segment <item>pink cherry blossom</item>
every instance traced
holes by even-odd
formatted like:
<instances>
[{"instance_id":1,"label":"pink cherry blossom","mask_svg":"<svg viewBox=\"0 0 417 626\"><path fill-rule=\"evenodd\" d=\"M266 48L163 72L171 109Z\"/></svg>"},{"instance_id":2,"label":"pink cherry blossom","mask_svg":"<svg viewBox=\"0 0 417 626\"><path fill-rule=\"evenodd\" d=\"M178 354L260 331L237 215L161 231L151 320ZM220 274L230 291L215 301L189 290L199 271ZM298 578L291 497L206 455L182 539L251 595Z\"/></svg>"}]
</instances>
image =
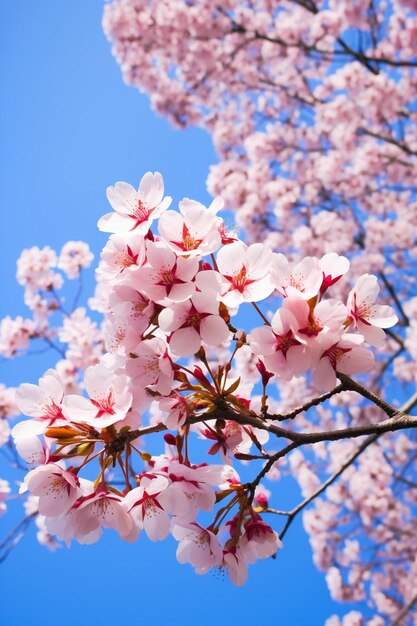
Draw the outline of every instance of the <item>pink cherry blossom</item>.
<instances>
[{"instance_id":1,"label":"pink cherry blossom","mask_svg":"<svg viewBox=\"0 0 417 626\"><path fill-rule=\"evenodd\" d=\"M14 319L9 316L7 316L0 321L0 354L9 358L14 357L18 351L22 351L28 348L30 339L35 333L35 323L29 319L24 319L20 316Z\"/></svg>"},{"instance_id":2,"label":"pink cherry blossom","mask_svg":"<svg viewBox=\"0 0 417 626\"><path fill-rule=\"evenodd\" d=\"M292 295L300 295L303 299L308 300L314 297L319 293L323 280L323 273L319 265L318 259L311 257L307 257L292 267L286 257L283 254L279 253L273 255L270 274L272 282L277 290L285 297Z\"/></svg>"},{"instance_id":3,"label":"pink cherry blossom","mask_svg":"<svg viewBox=\"0 0 417 626\"><path fill-rule=\"evenodd\" d=\"M17 406L23 414L33 418L32 420L20 422L14 426L12 434L15 439L23 438L41 433L51 426L58 426L67 424L67 420L62 411L62 405L64 394L63 382L55 370L48 370L44 376L39 380L39 385L35 385L27 383L21 385L16 391L15 397Z\"/></svg>"},{"instance_id":4,"label":"pink cherry blossom","mask_svg":"<svg viewBox=\"0 0 417 626\"><path fill-rule=\"evenodd\" d=\"M171 531L175 539L180 542L178 546L176 555L177 559L180 563L190 563L198 574L204 574L213 567L217 567L221 564L223 556L223 552L218 539L212 532L195 522L185 524L173 524Z\"/></svg>"},{"instance_id":5,"label":"pink cherry blossom","mask_svg":"<svg viewBox=\"0 0 417 626\"><path fill-rule=\"evenodd\" d=\"M11 432L10 427L8 423L5 419L0 419L0 447L6 443L9 439L10 434Z\"/></svg>"},{"instance_id":6,"label":"pink cherry blossom","mask_svg":"<svg viewBox=\"0 0 417 626\"><path fill-rule=\"evenodd\" d=\"M344 601L362 600L367 593L377 610L393 621L402 605L414 599L412 549L414 496L412 475L416 444L406 429L413 423L412 396L404 417L395 398L384 400L391 390L382 388L392 372L410 389L416 379L417 297L404 297L412 284L408 263L400 255L384 270L378 239L382 232L379 217L396 212L381 195L375 195L373 214L358 237L362 252L349 260L340 253L353 231L328 209L328 190L314 184L317 176L332 178L333 169L343 173L346 185L336 191L342 199L360 180L335 153L333 162L326 154L303 184L309 201L297 207L298 183L289 178L270 189L264 177L278 149L285 165L285 146L274 137L269 158L261 158L250 193L241 199L248 220L267 194L276 194L267 211L291 225L268 235L266 242L247 245L227 232L217 212L223 202L217 197L209 208L185 198L178 213L167 211L158 176L150 174L139 194L118 183L110 194L117 211L103 223L122 223L124 230L112 234L97 274L99 287L90 305L105 316L101 326L80 307L72 311L48 283L53 255L27 254L25 302L29 304L35 320L26 340L39 338L61 353L55 370L49 370L37 385L22 385L17 392L17 405L30 417L13 428L16 452L31 466L20 492L30 491L25 510L36 517L39 541L54 549L57 540L89 544L98 540L104 528L114 528L125 541L135 541L142 530L154 541L165 539L170 531L178 541L177 560L191 563L200 575L214 567L228 571L233 584L244 584L249 563L276 555L289 524L268 505L272 495L262 482L279 479L288 472L297 480L303 498L314 497L308 508L301 505L316 565L327 572L327 584L334 597ZM384 302L394 300L402 319L376 358L362 343L376 341L370 327L380 330L397 320L390 307L374 305L378 292L376 277L364 274L348 296L348 268L353 276L363 267L375 267L385 288ZM255 328L237 316L239 307L273 296L260 314L265 325ZM0 389L0 443L8 439L14 401ZM329 141L338 141L336 108L327 119L326 141L309 144L313 154L321 153ZM127 197L140 196L141 211L153 193L160 201L141 220L127 209ZM364 430L377 435L386 427L384 413L395 416L395 425L404 431L355 443ZM70 275L81 268L75 254L87 252L72 243L62 269ZM6 323L5 350L11 356L23 325ZM263 135L249 130L245 149L252 155L263 150ZM371 372L367 380L376 395L342 376ZM408 235L395 232L410 257L417 254ZM391 284L395 263L404 263L404 282ZM379 564L376 570L361 547L368 541ZM247 183L239 177L230 183L236 195ZM253 232L261 234L261 216L253 220ZM146 435L153 435L152 452L147 452ZM315 213L317 194L326 208ZM39 260L39 275L30 266L31 259ZM279 514L282 506L278 489L274 497ZM302 22L291 31L297 43ZM264 26L256 27L255 48ZM232 465L244 464L242 478ZM195 449L195 434L206 441ZM271 249L285 249L287 256L272 253ZM388 145L387 162L392 163L392 148ZM162 452L156 442L163 431ZM343 98L346 87L342 80L339 96ZM343 537L336 525L342 520ZM259 516L266 513L271 526ZM343 383L334 389L338 375Z\"/></svg>"},{"instance_id":7,"label":"pink cherry blossom","mask_svg":"<svg viewBox=\"0 0 417 626\"><path fill-rule=\"evenodd\" d=\"M268 558L274 555L282 547L282 543L275 531L256 514L253 519L245 523L245 530L240 542L240 549L245 558L248 563L253 563L258 559Z\"/></svg>"},{"instance_id":8,"label":"pink cherry blossom","mask_svg":"<svg viewBox=\"0 0 417 626\"><path fill-rule=\"evenodd\" d=\"M271 322L271 326L265 326L256 328L249 334L248 338L249 344L254 354L262 357L267 369L284 380L288 380L294 376L298 376L304 372L309 368L311 360L303 338L297 338L294 333L297 328L297 323L296 319L291 312L285 309L278 309Z\"/></svg>"},{"instance_id":9,"label":"pink cherry blossom","mask_svg":"<svg viewBox=\"0 0 417 626\"><path fill-rule=\"evenodd\" d=\"M69 316L65 316L62 325L58 330L58 337L61 342L68 344L68 348L65 354L66 358L71 361L76 368L85 369L89 366L97 363L103 351L102 341L103 343L102 335L95 322L87 314L85 307L78 307Z\"/></svg>"},{"instance_id":10,"label":"pink cherry blossom","mask_svg":"<svg viewBox=\"0 0 417 626\"><path fill-rule=\"evenodd\" d=\"M133 276L122 285L115 284L109 296L107 314L119 318L129 318L133 323L138 322L143 319L143 323L148 325L154 312L154 306L147 297L135 288L137 273Z\"/></svg>"},{"instance_id":11,"label":"pink cherry blossom","mask_svg":"<svg viewBox=\"0 0 417 626\"><path fill-rule=\"evenodd\" d=\"M228 327L219 314L218 303L214 293L209 291L204 293L196 293L189 301L172 305L162 310L158 319L159 326L165 333L171 333L169 344L170 350L173 355L183 357L190 356L198 351L201 346L202 341L210 346L216 346L227 340L229 333Z\"/></svg>"},{"instance_id":12,"label":"pink cherry blossom","mask_svg":"<svg viewBox=\"0 0 417 626\"><path fill-rule=\"evenodd\" d=\"M33 422L23 422L26 426L25 430L20 428L21 424L16 425L12 433L17 452L30 466L47 464L50 459L50 444L47 439L42 441L37 434L37 428L34 428L35 433L32 433L28 426L32 426Z\"/></svg>"},{"instance_id":13,"label":"pink cherry blossom","mask_svg":"<svg viewBox=\"0 0 417 626\"><path fill-rule=\"evenodd\" d=\"M70 476L77 477L81 492L68 510L53 516L37 515L38 502L45 506L45 494L27 498L25 512L36 517L39 541L54 548L53 536L92 544L109 525L131 542L143 528L155 540L165 536L170 523L180 543L177 555L203 573L212 567L228 570L233 584L245 582L249 563L274 555L280 546L278 533L291 532L288 516L267 512L269 498L279 511L287 507L285 484L275 486L273 497L258 483L291 475L300 486L299 512L311 544L314 562L324 573L331 595L339 601L369 604L328 621L334 626L383 626L414 621L416 591L416 442L413 431L417 374L417 299L415 292L417 206L416 61L417 20L415 0L235 1L112 0L105 5L104 27L126 81L149 94L154 108L179 127L198 126L210 133L217 156L207 181L209 193L223 195L237 225L229 233L217 211L224 203L218 197L209 208L187 199L169 212L160 174L146 174L138 191L121 182L107 192L115 210L99 222L103 229L114 233L101 258L96 295L88 304L105 317L102 325L83 310L70 310L74 298L58 294L65 272L73 276L81 264L67 253L61 265L54 250L33 248L23 253L17 269L31 320L5 318L0 327L0 352L8 358L27 348L50 345L61 358L55 369L62 377L62 395L83 393L83 371L98 363L110 373L100 377L99 398L91 396L109 415L113 409L106 395L122 377L120 393L133 396L117 422L101 429L97 414L93 425L77 420L78 412L42 436L48 420L36 416L25 422L15 447L25 461L41 465L28 476L35 489L51 487L42 475L68 458ZM279 295L264 302L263 327L253 329L248 303ZM401 430L378 437L390 415ZM389 305L395 306L401 323L382 340L395 315ZM219 320L204 340L203 325L210 316ZM377 278L363 272L373 272L381 282L381 305L376 305ZM366 341L381 348L374 355L364 348ZM195 306L199 297L209 300L210 308ZM352 383L341 373L364 374ZM65 494L69 483L55 475ZM244 465L241 479L231 464ZM375 436L357 438L364 428ZM234 235L240 228L245 245ZM303 498L315 497L304 509ZM195 445L195 433L206 440ZM150 415L141 414L151 402Z\"/></svg>"},{"instance_id":14,"label":"pink cherry blossom","mask_svg":"<svg viewBox=\"0 0 417 626\"><path fill-rule=\"evenodd\" d=\"M126 368L128 373L134 381L134 386L141 388L150 387L156 391L163 395L167 395L171 392L174 374L172 364L168 354L168 348L165 340L159 336L141 341L132 351L133 358L128 361Z\"/></svg>"},{"instance_id":15,"label":"pink cherry blossom","mask_svg":"<svg viewBox=\"0 0 417 626\"><path fill-rule=\"evenodd\" d=\"M171 430L176 430L184 424L191 410L185 399L180 395L174 392L170 396L158 399L158 408L161 413L161 421Z\"/></svg>"},{"instance_id":16,"label":"pink cherry blossom","mask_svg":"<svg viewBox=\"0 0 417 626\"><path fill-rule=\"evenodd\" d=\"M261 244L254 244L248 247L241 242L235 242L224 247L218 252L216 261L219 272L225 279L225 287L222 291L222 300L228 306L236 306L245 301L253 302L265 299L274 291L274 286L269 277L269 269L272 258L272 252Z\"/></svg>"},{"instance_id":17,"label":"pink cherry blossom","mask_svg":"<svg viewBox=\"0 0 417 626\"><path fill-rule=\"evenodd\" d=\"M211 455L221 452L223 462L227 465L232 462L232 457L237 453L248 454L255 441L260 445L264 444L268 441L269 437L267 432L248 426L243 426L231 420L227 420L223 428L213 428L214 425L208 420L204 426L195 426L196 430L199 432L201 437L214 442L207 452Z\"/></svg>"},{"instance_id":18,"label":"pink cherry blossom","mask_svg":"<svg viewBox=\"0 0 417 626\"><path fill-rule=\"evenodd\" d=\"M99 277L108 280L113 280L118 279L119 282L124 282L132 273L143 265L146 253L144 237L136 231L112 235L109 239L100 256L101 258L97 273Z\"/></svg>"},{"instance_id":19,"label":"pink cherry blossom","mask_svg":"<svg viewBox=\"0 0 417 626\"><path fill-rule=\"evenodd\" d=\"M226 570L232 583L237 586L242 586L247 582L248 572L248 565L243 553L241 551L238 546L232 546L229 548L223 550L223 560L221 568Z\"/></svg>"},{"instance_id":20,"label":"pink cherry blossom","mask_svg":"<svg viewBox=\"0 0 417 626\"><path fill-rule=\"evenodd\" d=\"M379 287L377 279L375 275L364 274L358 280L354 288L349 294L347 306L349 311L349 322L352 323L371 345L379 347L385 342L385 334L382 328L388 328L394 325L398 322L398 318L391 307L386 305L378 305L374 304L379 292Z\"/></svg>"},{"instance_id":21,"label":"pink cherry blossom","mask_svg":"<svg viewBox=\"0 0 417 626\"><path fill-rule=\"evenodd\" d=\"M161 303L168 301L180 302L184 301L193 296L195 289L195 285L192 281L199 268L199 264L197 258L193 257L189 258L178 256L162 242L155 242L149 241L147 244L147 259L150 267L145 267L138 271L135 277L135 281L143 292L154 302Z\"/></svg>"},{"instance_id":22,"label":"pink cherry blossom","mask_svg":"<svg viewBox=\"0 0 417 626\"><path fill-rule=\"evenodd\" d=\"M40 545L45 546L49 551L54 552L63 546L47 531L46 525L45 516L38 514L35 518L35 524L38 530L37 529L36 537Z\"/></svg>"},{"instance_id":23,"label":"pink cherry blossom","mask_svg":"<svg viewBox=\"0 0 417 626\"><path fill-rule=\"evenodd\" d=\"M170 465L168 469L168 475L171 483L165 495L175 502L183 502L182 509L176 513L176 520L181 521L189 522L195 520L199 511L211 511L216 501L215 493L212 487L220 485L226 481L231 475L231 466L213 466L189 467L174 461Z\"/></svg>"},{"instance_id":24,"label":"pink cherry blossom","mask_svg":"<svg viewBox=\"0 0 417 626\"><path fill-rule=\"evenodd\" d=\"M4 384L0 383L0 419L12 419L17 416L18 416L20 412L17 406L15 398L16 389L13 387L6 387Z\"/></svg>"},{"instance_id":25,"label":"pink cherry blossom","mask_svg":"<svg viewBox=\"0 0 417 626\"><path fill-rule=\"evenodd\" d=\"M153 541L163 540L168 536L170 528L170 519L168 513L174 514L182 512L186 505L186 500L185 495L175 498L171 498L167 495L170 482L164 475L145 475L141 480L140 486L130 491L124 498L124 505L130 513L138 527L144 530L149 538ZM182 494L175 494L179 496Z\"/></svg>"},{"instance_id":26,"label":"pink cherry blossom","mask_svg":"<svg viewBox=\"0 0 417 626\"><path fill-rule=\"evenodd\" d=\"M62 277L59 273L54 272L52 268L56 267L58 261L56 253L49 246L45 246L42 250L35 246L31 248L23 250L17 262L17 272L16 277L19 284L24 285L26 290L33 292L40 290L46 291L52 288L58 289L62 287L63 281Z\"/></svg>"},{"instance_id":27,"label":"pink cherry blossom","mask_svg":"<svg viewBox=\"0 0 417 626\"><path fill-rule=\"evenodd\" d=\"M83 495L78 478L72 471L66 470L54 463L39 466L28 473L25 478L24 483L28 490L34 495L39 497L38 505L38 509L41 514L49 516L56 516L67 512L78 498Z\"/></svg>"},{"instance_id":28,"label":"pink cherry blossom","mask_svg":"<svg viewBox=\"0 0 417 626\"><path fill-rule=\"evenodd\" d=\"M89 395L89 399L78 395L65 395L62 405L64 415L71 421L85 423L98 429L106 427L124 419L132 403L132 396L129 390L129 381L127 376L122 374L116 375L104 365L100 364L90 367L86 370L84 378L85 389Z\"/></svg>"},{"instance_id":29,"label":"pink cherry blossom","mask_svg":"<svg viewBox=\"0 0 417 626\"><path fill-rule=\"evenodd\" d=\"M342 337L336 334L329 333L320 340L321 355L318 364L314 371L314 384L316 388L324 391L332 389L336 383L336 371L350 375L362 372L368 372L373 366L375 361L374 356L370 351L360 346L363 341L362 337L349 333L344 334Z\"/></svg>"},{"instance_id":30,"label":"pink cherry blossom","mask_svg":"<svg viewBox=\"0 0 417 626\"><path fill-rule=\"evenodd\" d=\"M268 508L268 503L271 496L271 491L267 489L264 485L261 484L256 487L255 492L255 501L258 505L259 506L263 508Z\"/></svg>"},{"instance_id":31,"label":"pink cherry blossom","mask_svg":"<svg viewBox=\"0 0 417 626\"><path fill-rule=\"evenodd\" d=\"M159 220L159 232L163 241L178 255L189 256L199 256L211 253L218 249L221 244L221 237L217 227L216 212L224 203L219 199L215 199L208 209L199 202L185 198L179 203L180 214L174 211L166 211Z\"/></svg>"},{"instance_id":32,"label":"pink cherry blossom","mask_svg":"<svg viewBox=\"0 0 417 626\"><path fill-rule=\"evenodd\" d=\"M163 198L164 190L163 178L159 172L148 172L142 177L137 192L130 183L120 182L107 189L107 197L116 213L108 213L99 220L98 227L100 231L115 233L124 233L134 230L142 235L146 235L154 219L158 218L169 206L171 202L170 196Z\"/></svg>"},{"instance_id":33,"label":"pink cherry blossom","mask_svg":"<svg viewBox=\"0 0 417 626\"><path fill-rule=\"evenodd\" d=\"M323 281L320 290L322 295L328 288L338 282L342 276L348 272L350 266L350 262L346 257L338 255L337 253L328 253L321 258L319 262L319 267L323 273Z\"/></svg>"},{"instance_id":34,"label":"pink cherry blossom","mask_svg":"<svg viewBox=\"0 0 417 626\"><path fill-rule=\"evenodd\" d=\"M103 336L106 348L108 352L123 355L129 355L137 344L138 340L149 325L149 323L145 316L137 317L132 321L131 316L124 316L108 315L106 322L103 325Z\"/></svg>"},{"instance_id":35,"label":"pink cherry blossom","mask_svg":"<svg viewBox=\"0 0 417 626\"><path fill-rule=\"evenodd\" d=\"M6 500L8 495L11 491L8 481L4 480L5 479L0 479L0 515L4 514L6 510L6 506L5 501Z\"/></svg>"},{"instance_id":36,"label":"pink cherry blossom","mask_svg":"<svg viewBox=\"0 0 417 626\"><path fill-rule=\"evenodd\" d=\"M137 537L132 520L123 504L123 499L111 492L97 490L82 497L74 503L73 508L65 515L55 521L56 526L65 521L67 515L69 524L65 529L64 533L54 532L60 538L74 537L79 542L85 544L91 544L100 538L103 528L113 528L124 540L134 541ZM49 517L47 523L48 529L53 528Z\"/></svg>"},{"instance_id":37,"label":"pink cherry blossom","mask_svg":"<svg viewBox=\"0 0 417 626\"><path fill-rule=\"evenodd\" d=\"M62 248L59 256L57 265L66 275L70 279L74 279L78 277L81 270L90 267L94 257L89 248L88 244L81 241L68 241Z\"/></svg>"},{"instance_id":38,"label":"pink cherry blossom","mask_svg":"<svg viewBox=\"0 0 417 626\"><path fill-rule=\"evenodd\" d=\"M283 310L287 310L291 312L296 319L297 323L295 330L297 337L306 341L313 345L312 341L321 333L325 334L328 332L337 332L342 330L347 317L347 309L345 305L338 300L330 298L321 301L312 309L304 299L299 296L295 296L286 297L283 303Z\"/></svg>"}]
</instances>

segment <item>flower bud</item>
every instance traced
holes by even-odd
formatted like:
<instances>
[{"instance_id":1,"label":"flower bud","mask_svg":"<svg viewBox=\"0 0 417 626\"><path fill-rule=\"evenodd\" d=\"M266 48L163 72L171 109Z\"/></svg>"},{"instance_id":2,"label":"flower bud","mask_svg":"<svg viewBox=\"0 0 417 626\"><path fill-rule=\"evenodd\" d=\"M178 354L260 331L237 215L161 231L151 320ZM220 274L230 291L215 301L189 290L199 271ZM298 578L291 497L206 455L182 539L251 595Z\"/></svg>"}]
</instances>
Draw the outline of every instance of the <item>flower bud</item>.
<instances>
[{"instance_id":1,"label":"flower bud","mask_svg":"<svg viewBox=\"0 0 417 626\"><path fill-rule=\"evenodd\" d=\"M257 360L256 367L260 373L263 386L266 387L269 381L274 375L274 374L266 370L266 368L264 364L261 360Z\"/></svg>"}]
</instances>

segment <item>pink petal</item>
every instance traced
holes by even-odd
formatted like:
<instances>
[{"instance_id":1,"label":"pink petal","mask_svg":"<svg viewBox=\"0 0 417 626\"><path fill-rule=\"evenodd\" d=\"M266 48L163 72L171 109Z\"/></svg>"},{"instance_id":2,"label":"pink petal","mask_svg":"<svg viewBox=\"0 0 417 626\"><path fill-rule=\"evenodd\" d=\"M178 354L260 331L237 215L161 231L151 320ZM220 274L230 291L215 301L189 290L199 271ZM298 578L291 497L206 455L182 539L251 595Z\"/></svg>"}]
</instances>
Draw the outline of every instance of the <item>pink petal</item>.
<instances>
[{"instance_id":1,"label":"pink petal","mask_svg":"<svg viewBox=\"0 0 417 626\"><path fill-rule=\"evenodd\" d=\"M181 357L188 357L196 353L201 346L201 338L198 332L194 328L190 327L186 328L181 328L175 331L172 336L169 345L171 352L175 355Z\"/></svg>"},{"instance_id":2,"label":"pink petal","mask_svg":"<svg viewBox=\"0 0 417 626\"><path fill-rule=\"evenodd\" d=\"M314 387L320 390L324 391L328 391L334 388L336 384L336 374L328 358L323 356L320 360L317 366L314 371L313 377L313 381Z\"/></svg>"},{"instance_id":3,"label":"pink petal","mask_svg":"<svg viewBox=\"0 0 417 626\"><path fill-rule=\"evenodd\" d=\"M103 232L118 233L125 233L131 230L132 226L132 220L126 216L126 217L114 212L110 213L107 213L98 220L97 225L98 229Z\"/></svg>"},{"instance_id":4,"label":"pink petal","mask_svg":"<svg viewBox=\"0 0 417 626\"><path fill-rule=\"evenodd\" d=\"M226 341L229 336L229 330L224 320L218 316L214 315L210 315L203 319L200 326L201 338L203 341L209 345L218 345Z\"/></svg>"},{"instance_id":5,"label":"pink petal","mask_svg":"<svg viewBox=\"0 0 417 626\"><path fill-rule=\"evenodd\" d=\"M338 359L337 366L339 372L349 375L369 371L375 365L375 359L373 353L366 349L361 347L357 347L344 354Z\"/></svg>"}]
</instances>

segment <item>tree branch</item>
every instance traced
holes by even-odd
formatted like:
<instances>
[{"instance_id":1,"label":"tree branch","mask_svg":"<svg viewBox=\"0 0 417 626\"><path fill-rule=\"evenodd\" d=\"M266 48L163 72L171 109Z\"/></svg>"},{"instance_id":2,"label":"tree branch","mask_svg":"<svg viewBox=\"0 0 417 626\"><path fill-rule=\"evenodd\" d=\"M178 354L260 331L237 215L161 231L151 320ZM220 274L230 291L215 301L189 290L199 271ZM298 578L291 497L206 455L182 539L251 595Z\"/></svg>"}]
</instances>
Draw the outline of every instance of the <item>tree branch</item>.
<instances>
[{"instance_id":1,"label":"tree branch","mask_svg":"<svg viewBox=\"0 0 417 626\"><path fill-rule=\"evenodd\" d=\"M371 435L360 445L354 453L350 455L337 472L336 472L331 476L318 488L314 492L288 513L288 518L284 527L280 534L280 539L282 539L296 516L310 503L318 496L326 490L328 486L335 482L340 475L358 458L367 447L378 439L379 435Z\"/></svg>"},{"instance_id":2,"label":"tree branch","mask_svg":"<svg viewBox=\"0 0 417 626\"><path fill-rule=\"evenodd\" d=\"M293 419L299 414L308 410L314 406L316 406L324 402L345 389L344 385L341 383L332 390L313 399L285 414L281 415L271 415L267 414L266 417L268 419L282 421Z\"/></svg>"},{"instance_id":3,"label":"tree branch","mask_svg":"<svg viewBox=\"0 0 417 626\"><path fill-rule=\"evenodd\" d=\"M391 622L390 626L400 626L402 620L417 603L417 593L410 601L407 605L404 606L404 607L396 617L393 622Z\"/></svg>"}]
</instances>

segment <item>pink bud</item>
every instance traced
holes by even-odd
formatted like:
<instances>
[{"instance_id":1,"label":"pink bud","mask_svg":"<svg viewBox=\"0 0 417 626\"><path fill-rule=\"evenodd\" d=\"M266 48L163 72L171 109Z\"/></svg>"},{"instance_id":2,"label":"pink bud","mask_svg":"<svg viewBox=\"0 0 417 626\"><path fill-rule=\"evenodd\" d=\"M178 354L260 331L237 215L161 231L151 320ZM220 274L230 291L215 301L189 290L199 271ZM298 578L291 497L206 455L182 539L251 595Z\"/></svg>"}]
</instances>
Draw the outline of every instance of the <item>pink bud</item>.
<instances>
[{"instance_id":1,"label":"pink bud","mask_svg":"<svg viewBox=\"0 0 417 626\"><path fill-rule=\"evenodd\" d=\"M263 508L267 508L268 506L268 501L267 496L263 493L259 493L256 497L257 502L259 506Z\"/></svg>"},{"instance_id":2,"label":"pink bud","mask_svg":"<svg viewBox=\"0 0 417 626\"><path fill-rule=\"evenodd\" d=\"M268 383L269 381L273 376L273 373L267 371L265 366L263 362L259 359L256 364L256 366L261 375L262 379L262 383L265 388Z\"/></svg>"},{"instance_id":3,"label":"pink bud","mask_svg":"<svg viewBox=\"0 0 417 626\"><path fill-rule=\"evenodd\" d=\"M202 370L199 366L194 366L193 376L200 382L207 385L210 385L210 383L206 376L204 374Z\"/></svg>"},{"instance_id":4,"label":"pink bud","mask_svg":"<svg viewBox=\"0 0 417 626\"><path fill-rule=\"evenodd\" d=\"M176 440L175 436L171 433L166 433L165 435L164 433L164 438L165 442L169 445L176 445Z\"/></svg>"}]
</instances>

